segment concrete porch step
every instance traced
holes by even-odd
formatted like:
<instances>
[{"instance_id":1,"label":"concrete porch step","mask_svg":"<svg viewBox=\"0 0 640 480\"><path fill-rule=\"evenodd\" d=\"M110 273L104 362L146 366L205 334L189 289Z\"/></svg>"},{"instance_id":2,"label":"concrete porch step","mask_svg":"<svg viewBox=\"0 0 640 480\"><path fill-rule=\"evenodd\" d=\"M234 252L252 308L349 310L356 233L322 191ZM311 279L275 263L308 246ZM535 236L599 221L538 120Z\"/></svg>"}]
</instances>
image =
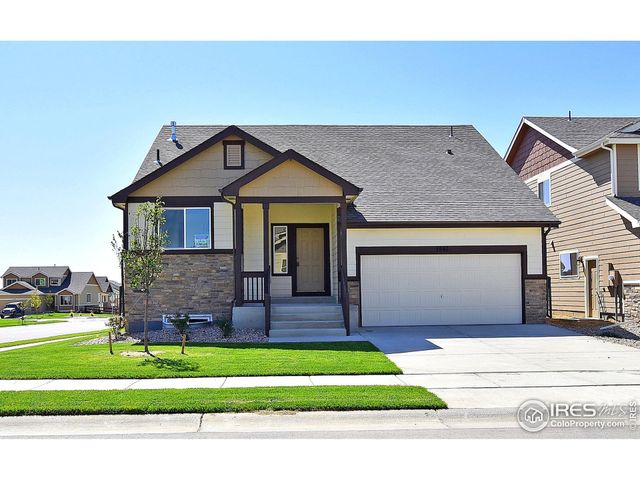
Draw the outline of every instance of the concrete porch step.
<instances>
[{"instance_id":1,"label":"concrete porch step","mask_svg":"<svg viewBox=\"0 0 640 480\"><path fill-rule=\"evenodd\" d=\"M342 319L336 320L305 320L299 321L293 320L289 321L289 320L272 319L271 326L272 329L303 329L334 328L343 328L344 323Z\"/></svg>"},{"instance_id":2,"label":"concrete porch step","mask_svg":"<svg viewBox=\"0 0 640 480\"><path fill-rule=\"evenodd\" d=\"M289 305L304 304L337 304L337 300L336 297L330 296L298 296L294 297L272 297L272 305L277 304Z\"/></svg>"},{"instance_id":3,"label":"concrete porch step","mask_svg":"<svg viewBox=\"0 0 640 480\"><path fill-rule=\"evenodd\" d=\"M324 313L327 314L335 314L342 315L342 307L339 305L317 304L284 305L282 304L271 304L271 311L272 315L283 314L301 314L308 315Z\"/></svg>"},{"instance_id":4,"label":"concrete porch step","mask_svg":"<svg viewBox=\"0 0 640 480\"><path fill-rule=\"evenodd\" d=\"M285 329L274 329L272 328L269 333L270 338L288 337L325 336L346 336L346 330L343 328L307 328Z\"/></svg>"},{"instance_id":5,"label":"concrete porch step","mask_svg":"<svg viewBox=\"0 0 640 480\"><path fill-rule=\"evenodd\" d=\"M272 321L321 321L319 320L328 321L342 321L343 317L341 312L320 312L303 312L281 313L276 313L272 312Z\"/></svg>"}]
</instances>

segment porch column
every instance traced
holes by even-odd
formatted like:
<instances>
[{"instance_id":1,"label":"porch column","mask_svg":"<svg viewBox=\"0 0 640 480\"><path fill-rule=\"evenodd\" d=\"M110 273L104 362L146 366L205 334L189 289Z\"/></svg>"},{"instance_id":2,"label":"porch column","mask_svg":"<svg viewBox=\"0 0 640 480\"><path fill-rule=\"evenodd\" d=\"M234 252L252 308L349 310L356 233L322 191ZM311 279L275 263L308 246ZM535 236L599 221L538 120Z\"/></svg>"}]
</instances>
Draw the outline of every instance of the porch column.
<instances>
[{"instance_id":1,"label":"porch column","mask_svg":"<svg viewBox=\"0 0 640 480\"><path fill-rule=\"evenodd\" d=\"M341 302L342 306L345 330L347 335L350 335L349 306L349 297L347 279L347 214L346 199L342 198L340 202L339 215L339 240L338 244L339 248L339 264L341 295Z\"/></svg>"},{"instance_id":2,"label":"porch column","mask_svg":"<svg viewBox=\"0 0 640 480\"><path fill-rule=\"evenodd\" d=\"M265 202L262 203L263 213L263 255L264 277L264 298L265 320L265 335L269 336L271 313L270 281L270 237L269 214L269 203Z\"/></svg>"},{"instance_id":3,"label":"porch column","mask_svg":"<svg viewBox=\"0 0 640 480\"><path fill-rule=\"evenodd\" d=\"M241 200L237 199L235 206L235 238L234 261L235 293L236 306L242 306L244 301L244 296L242 274L243 237L243 212Z\"/></svg>"}]
</instances>

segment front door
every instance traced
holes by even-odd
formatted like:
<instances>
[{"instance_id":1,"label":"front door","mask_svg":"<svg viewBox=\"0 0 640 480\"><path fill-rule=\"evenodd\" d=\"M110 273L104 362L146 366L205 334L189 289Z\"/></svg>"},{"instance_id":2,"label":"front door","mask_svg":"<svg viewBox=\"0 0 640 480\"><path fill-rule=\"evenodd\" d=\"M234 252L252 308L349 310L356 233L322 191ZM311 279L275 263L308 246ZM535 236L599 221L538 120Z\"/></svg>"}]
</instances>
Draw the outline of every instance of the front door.
<instances>
[{"instance_id":1,"label":"front door","mask_svg":"<svg viewBox=\"0 0 640 480\"><path fill-rule=\"evenodd\" d=\"M593 318L598 317L597 283L597 260L587 260L587 301L588 307L587 316Z\"/></svg>"},{"instance_id":2,"label":"front door","mask_svg":"<svg viewBox=\"0 0 640 480\"><path fill-rule=\"evenodd\" d=\"M325 271L326 264L325 251L325 229L321 227L296 227L296 284L295 293L299 295L316 294L323 294L328 293L325 288L326 284Z\"/></svg>"}]
</instances>

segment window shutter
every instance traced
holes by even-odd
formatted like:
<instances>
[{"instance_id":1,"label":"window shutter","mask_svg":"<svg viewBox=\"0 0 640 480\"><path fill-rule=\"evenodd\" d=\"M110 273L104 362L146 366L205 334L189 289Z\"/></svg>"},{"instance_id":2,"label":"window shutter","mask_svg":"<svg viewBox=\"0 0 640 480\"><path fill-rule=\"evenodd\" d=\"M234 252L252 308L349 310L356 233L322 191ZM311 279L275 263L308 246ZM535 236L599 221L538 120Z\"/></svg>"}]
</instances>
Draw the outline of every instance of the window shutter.
<instances>
[{"instance_id":1,"label":"window shutter","mask_svg":"<svg viewBox=\"0 0 640 480\"><path fill-rule=\"evenodd\" d=\"M232 144L230 145L226 145L226 157L227 163L226 161L228 167L242 167L242 146L238 144Z\"/></svg>"}]
</instances>

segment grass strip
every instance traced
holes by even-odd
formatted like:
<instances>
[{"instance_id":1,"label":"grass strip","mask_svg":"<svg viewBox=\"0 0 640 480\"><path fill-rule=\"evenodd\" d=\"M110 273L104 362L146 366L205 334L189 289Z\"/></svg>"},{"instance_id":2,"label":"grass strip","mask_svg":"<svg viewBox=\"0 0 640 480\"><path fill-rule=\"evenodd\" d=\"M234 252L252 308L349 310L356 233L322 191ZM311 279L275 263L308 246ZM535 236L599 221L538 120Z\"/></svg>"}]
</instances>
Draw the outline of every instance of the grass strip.
<instances>
[{"instance_id":1,"label":"grass strip","mask_svg":"<svg viewBox=\"0 0 640 480\"><path fill-rule=\"evenodd\" d=\"M42 338L30 339L1 343L0 344L0 348L23 345L27 344L43 342L54 340L67 339L77 339L81 337L94 336L103 334L107 332L107 330L100 330L98 331L84 332L72 334L64 334L56 336L44 337Z\"/></svg>"},{"instance_id":2,"label":"grass strip","mask_svg":"<svg viewBox=\"0 0 640 480\"><path fill-rule=\"evenodd\" d=\"M63 323L67 320L50 320L36 321L31 319L25 318L24 322L20 319L0 319L0 328L5 327L22 326L35 325L39 325L53 323Z\"/></svg>"},{"instance_id":3,"label":"grass strip","mask_svg":"<svg viewBox=\"0 0 640 480\"><path fill-rule=\"evenodd\" d=\"M370 342L263 343L239 343L189 344L184 355L180 355L180 344L152 344L151 349L155 357L143 355L143 346L139 344L113 344L114 355L110 355L107 345L73 345L78 340L71 340L0 353L0 379L62 379L147 378L300 375L396 374L403 372Z\"/></svg>"},{"instance_id":4,"label":"grass strip","mask_svg":"<svg viewBox=\"0 0 640 480\"><path fill-rule=\"evenodd\" d=\"M129 414L190 413L273 411L281 410L296 411L327 411L409 409L447 409L446 403L423 387L403 386L313 386L309 387L275 387L208 389L117 390L99 391L40 391L0 392L0 416L37 415Z\"/></svg>"}]
</instances>

